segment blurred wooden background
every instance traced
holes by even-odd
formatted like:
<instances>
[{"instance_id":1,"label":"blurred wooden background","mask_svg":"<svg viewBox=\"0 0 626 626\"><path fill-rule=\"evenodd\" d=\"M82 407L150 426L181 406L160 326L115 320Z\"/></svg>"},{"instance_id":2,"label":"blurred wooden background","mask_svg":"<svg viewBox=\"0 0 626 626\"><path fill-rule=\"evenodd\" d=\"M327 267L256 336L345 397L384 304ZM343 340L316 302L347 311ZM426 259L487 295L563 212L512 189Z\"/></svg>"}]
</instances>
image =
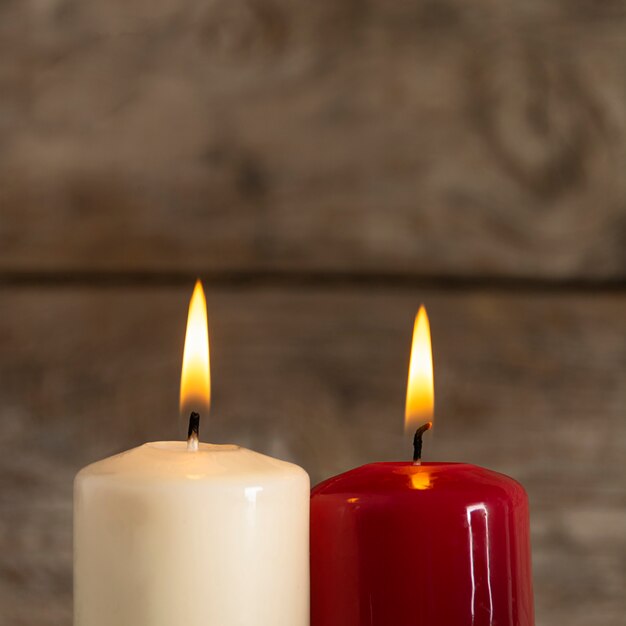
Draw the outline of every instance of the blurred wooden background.
<instances>
[{"instance_id":1,"label":"blurred wooden background","mask_svg":"<svg viewBox=\"0 0 626 626\"><path fill-rule=\"evenodd\" d=\"M401 425L412 318L421 301L430 309L435 355L437 422L425 454L430 458L471 461L511 474L525 484L531 495L537 626L623 626L626 613L626 26L626 2L538 0L529 3L446 0L295 2L288 0L137 1L3 0L0 8L0 625L67 626L71 623L71 480L81 465L150 439L178 438L177 393L187 302L196 274L206 278L211 325L214 405L201 433L213 441L234 441L302 464L316 481L365 461L409 456Z\"/></svg>"}]
</instances>

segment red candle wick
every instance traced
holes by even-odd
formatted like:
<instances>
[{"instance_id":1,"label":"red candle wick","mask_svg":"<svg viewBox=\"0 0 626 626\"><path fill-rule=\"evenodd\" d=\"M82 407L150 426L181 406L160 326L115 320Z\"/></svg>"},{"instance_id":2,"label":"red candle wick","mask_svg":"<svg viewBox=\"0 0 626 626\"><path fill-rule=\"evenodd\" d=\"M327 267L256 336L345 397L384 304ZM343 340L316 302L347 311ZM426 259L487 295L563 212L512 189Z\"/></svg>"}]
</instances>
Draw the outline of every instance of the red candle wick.
<instances>
[{"instance_id":1,"label":"red candle wick","mask_svg":"<svg viewBox=\"0 0 626 626\"><path fill-rule=\"evenodd\" d=\"M422 446L422 439L424 433L432 428L432 422L427 422L416 430L413 441L413 446L414 450L413 457L413 462L416 466L421 464Z\"/></svg>"}]
</instances>

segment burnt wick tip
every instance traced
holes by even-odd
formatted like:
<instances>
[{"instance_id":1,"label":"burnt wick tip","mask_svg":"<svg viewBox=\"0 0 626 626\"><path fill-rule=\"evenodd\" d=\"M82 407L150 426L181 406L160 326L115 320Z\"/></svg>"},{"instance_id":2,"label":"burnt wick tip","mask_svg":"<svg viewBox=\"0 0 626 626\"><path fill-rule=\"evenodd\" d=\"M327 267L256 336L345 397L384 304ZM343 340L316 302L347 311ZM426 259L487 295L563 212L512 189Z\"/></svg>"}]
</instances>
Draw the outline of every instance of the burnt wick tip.
<instances>
[{"instance_id":1,"label":"burnt wick tip","mask_svg":"<svg viewBox=\"0 0 626 626\"><path fill-rule=\"evenodd\" d=\"M423 442L422 439L424 433L432 428L432 422L427 422L416 430L413 441L413 446L414 450L413 457L413 463L419 464L421 460L422 452L422 446Z\"/></svg>"},{"instance_id":2,"label":"burnt wick tip","mask_svg":"<svg viewBox=\"0 0 626 626\"><path fill-rule=\"evenodd\" d=\"M196 412L191 412L189 420L188 436L187 443L187 449L193 451L198 450L200 414Z\"/></svg>"}]
</instances>

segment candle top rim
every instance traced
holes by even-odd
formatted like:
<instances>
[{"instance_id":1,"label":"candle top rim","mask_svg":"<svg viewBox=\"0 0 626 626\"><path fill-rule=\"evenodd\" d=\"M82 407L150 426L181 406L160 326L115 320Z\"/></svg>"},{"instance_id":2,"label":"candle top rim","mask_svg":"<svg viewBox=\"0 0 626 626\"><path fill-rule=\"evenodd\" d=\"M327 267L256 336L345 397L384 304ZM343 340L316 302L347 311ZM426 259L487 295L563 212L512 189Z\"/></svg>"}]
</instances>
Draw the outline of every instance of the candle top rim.
<instances>
[{"instance_id":1,"label":"candle top rim","mask_svg":"<svg viewBox=\"0 0 626 626\"><path fill-rule=\"evenodd\" d=\"M161 441L147 443L88 465L77 474L76 480L93 479L124 481L132 480L165 482L172 481L186 481L199 483L250 480L261 477L268 480L307 476L306 472L299 466L234 444L214 444L200 443L197 451L188 451L186 442L178 441Z\"/></svg>"},{"instance_id":2,"label":"candle top rim","mask_svg":"<svg viewBox=\"0 0 626 626\"><path fill-rule=\"evenodd\" d=\"M144 446L160 450L170 453L177 454L183 452L188 452L186 441L166 440L159 441L147 442L142 446ZM215 444L202 442L198 442L198 450L191 453L200 452L233 452L243 449L238 444Z\"/></svg>"},{"instance_id":3,"label":"candle top rim","mask_svg":"<svg viewBox=\"0 0 626 626\"><path fill-rule=\"evenodd\" d=\"M409 461L375 462L358 467L323 481L313 488L312 496L334 496L343 497L367 494L400 494L411 495L417 492L442 491L459 491L470 490L476 484L488 490L525 493L523 487L511 477L473 464L460 462L427 462L417 465Z\"/></svg>"}]
</instances>

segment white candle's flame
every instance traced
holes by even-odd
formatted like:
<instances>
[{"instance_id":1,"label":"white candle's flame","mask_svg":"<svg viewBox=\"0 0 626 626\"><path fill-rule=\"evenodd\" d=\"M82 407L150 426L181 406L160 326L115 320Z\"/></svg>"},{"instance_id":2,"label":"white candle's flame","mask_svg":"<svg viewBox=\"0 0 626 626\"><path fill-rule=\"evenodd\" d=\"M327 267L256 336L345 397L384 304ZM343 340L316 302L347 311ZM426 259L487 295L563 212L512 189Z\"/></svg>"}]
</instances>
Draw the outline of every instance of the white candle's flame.
<instances>
[{"instance_id":1,"label":"white candle's flame","mask_svg":"<svg viewBox=\"0 0 626 626\"><path fill-rule=\"evenodd\" d=\"M210 381L210 365L208 327L206 300L201 282L197 280L190 302L183 357L180 390L180 406L181 416L186 419L193 410L201 415L207 415L210 405L211 388Z\"/></svg>"}]
</instances>

